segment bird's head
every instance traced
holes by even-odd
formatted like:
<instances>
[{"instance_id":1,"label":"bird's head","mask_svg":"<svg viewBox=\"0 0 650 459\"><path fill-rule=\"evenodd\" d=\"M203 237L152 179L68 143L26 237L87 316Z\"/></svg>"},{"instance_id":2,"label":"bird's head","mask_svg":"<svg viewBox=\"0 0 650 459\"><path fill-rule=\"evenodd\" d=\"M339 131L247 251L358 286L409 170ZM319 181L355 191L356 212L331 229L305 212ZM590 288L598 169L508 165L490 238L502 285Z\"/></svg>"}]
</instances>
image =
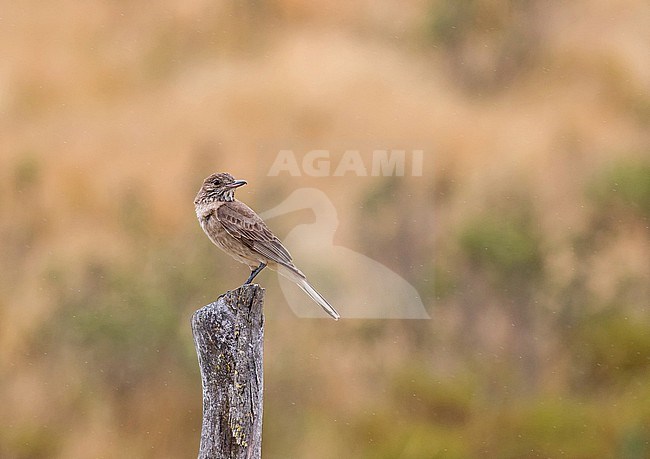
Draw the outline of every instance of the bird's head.
<instances>
[{"instance_id":1,"label":"bird's head","mask_svg":"<svg viewBox=\"0 0 650 459\"><path fill-rule=\"evenodd\" d=\"M243 180L236 180L230 173L215 173L205 179L200 190L195 200L195 204L212 202L215 201L233 201L235 189L248 183Z\"/></svg>"}]
</instances>

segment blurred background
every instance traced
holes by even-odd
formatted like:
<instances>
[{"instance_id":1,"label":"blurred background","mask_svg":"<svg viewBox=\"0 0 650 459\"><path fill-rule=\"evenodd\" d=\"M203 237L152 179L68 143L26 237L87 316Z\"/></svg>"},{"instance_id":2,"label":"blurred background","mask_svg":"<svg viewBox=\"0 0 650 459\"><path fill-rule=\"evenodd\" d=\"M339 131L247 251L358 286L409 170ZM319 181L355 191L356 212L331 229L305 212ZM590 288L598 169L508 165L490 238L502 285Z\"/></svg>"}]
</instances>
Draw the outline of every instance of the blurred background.
<instances>
[{"instance_id":1,"label":"blurred background","mask_svg":"<svg viewBox=\"0 0 650 459\"><path fill-rule=\"evenodd\" d=\"M264 458L283 458L650 457L650 45L650 6L643 0L550 2L534 0L227 1L25 1L0 4L0 458L183 458L197 454L201 420L201 386L189 323L192 312L245 280L248 271L212 246L197 224L192 201L204 177L220 170L250 181L237 196L259 211L277 206L297 188L310 187L324 192L337 210L338 222L333 243L372 258L415 287L431 320L301 319L291 312L274 274L264 271L257 280L266 288ZM311 149L331 149L334 164L344 149L360 150L365 160L373 148L424 151L423 176L268 176L279 149L294 150L298 158ZM315 223L314 212L307 208L268 221L278 236L286 237L298 225ZM313 284L342 299L353 294L334 283L310 259ZM349 271L350 279L361 286L364 277Z\"/></svg>"}]
</instances>

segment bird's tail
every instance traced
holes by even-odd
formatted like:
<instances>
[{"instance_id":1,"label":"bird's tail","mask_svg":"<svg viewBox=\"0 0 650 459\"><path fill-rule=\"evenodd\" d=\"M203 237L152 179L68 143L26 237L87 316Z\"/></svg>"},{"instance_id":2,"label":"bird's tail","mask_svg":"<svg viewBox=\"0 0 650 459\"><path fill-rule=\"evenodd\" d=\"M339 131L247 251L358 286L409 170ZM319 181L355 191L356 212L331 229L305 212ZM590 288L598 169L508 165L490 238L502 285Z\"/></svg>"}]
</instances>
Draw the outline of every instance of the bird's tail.
<instances>
[{"instance_id":1,"label":"bird's tail","mask_svg":"<svg viewBox=\"0 0 650 459\"><path fill-rule=\"evenodd\" d=\"M312 287L312 286L307 280L303 273L296 268L292 269L290 267L279 265L278 268L278 272L282 275L295 283L329 314L334 320L339 320L340 315L318 291Z\"/></svg>"}]
</instances>

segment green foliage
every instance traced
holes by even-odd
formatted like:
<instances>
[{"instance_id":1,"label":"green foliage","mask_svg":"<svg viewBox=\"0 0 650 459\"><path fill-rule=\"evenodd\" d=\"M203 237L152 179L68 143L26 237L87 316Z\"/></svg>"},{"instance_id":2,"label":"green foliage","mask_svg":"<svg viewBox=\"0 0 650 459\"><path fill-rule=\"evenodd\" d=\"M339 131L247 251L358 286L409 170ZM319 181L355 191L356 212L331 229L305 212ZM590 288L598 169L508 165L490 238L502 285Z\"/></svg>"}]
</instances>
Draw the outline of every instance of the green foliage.
<instances>
[{"instance_id":1,"label":"green foliage","mask_svg":"<svg viewBox=\"0 0 650 459\"><path fill-rule=\"evenodd\" d=\"M30 152L23 155L15 165L14 174L14 188L19 192L27 191L37 184L41 174L41 170L40 165L36 157Z\"/></svg>"},{"instance_id":2,"label":"green foliage","mask_svg":"<svg viewBox=\"0 0 650 459\"><path fill-rule=\"evenodd\" d=\"M435 2L432 8L429 30L431 39L438 43L449 44L460 41L469 32L475 29L478 24L485 22L483 18L488 19L485 14L487 12L485 8L486 4L479 1L472 0L468 1L449 1ZM484 26L488 24L481 24Z\"/></svg>"},{"instance_id":3,"label":"green foliage","mask_svg":"<svg viewBox=\"0 0 650 459\"><path fill-rule=\"evenodd\" d=\"M645 380L650 377L650 323L645 319L633 318L623 314L624 308L611 308L606 311L589 317L582 321L576 333L573 349L573 364L576 380L575 384L582 391L589 389L594 390L611 389L615 387L621 388L635 381Z\"/></svg>"},{"instance_id":4,"label":"green foliage","mask_svg":"<svg viewBox=\"0 0 650 459\"><path fill-rule=\"evenodd\" d=\"M433 458L461 458L468 457L469 450L467 444L457 432L450 432L427 423L415 421L404 425L388 424L382 429L370 424L362 424L361 427L369 438L368 445L361 454L355 457L386 459L398 458L410 459Z\"/></svg>"},{"instance_id":5,"label":"green foliage","mask_svg":"<svg viewBox=\"0 0 650 459\"><path fill-rule=\"evenodd\" d=\"M393 399L403 401L399 408L408 412L410 417L447 427L459 427L467 425L470 419L473 407L472 402L477 389L468 379L455 378L449 381L434 381L431 375L421 370L413 369L402 373L398 373L392 382Z\"/></svg>"},{"instance_id":6,"label":"green foliage","mask_svg":"<svg viewBox=\"0 0 650 459\"><path fill-rule=\"evenodd\" d=\"M357 420L355 430L357 437L367 438L368 442L360 457L373 457L384 458L401 457L408 458L467 457L470 452L469 445L462 437L462 432L466 430L472 422L476 407L476 387L470 378L456 378L441 380L434 379L432 374L422 367L413 366L403 368L390 380L387 395L388 404L382 403L377 405L378 413L365 414Z\"/></svg>"},{"instance_id":7,"label":"green foliage","mask_svg":"<svg viewBox=\"0 0 650 459\"><path fill-rule=\"evenodd\" d=\"M537 14L533 2L527 1L503 0L492 1L482 0L467 0L461 1L444 0L433 2L427 22L427 39L442 51L451 65L451 71L456 78L455 82L470 90L481 91L507 88L507 83L529 67L539 53L539 31Z\"/></svg>"},{"instance_id":8,"label":"green foliage","mask_svg":"<svg viewBox=\"0 0 650 459\"><path fill-rule=\"evenodd\" d=\"M99 275L99 270L91 268L87 275L87 285L92 285L94 293L81 291L64 299L63 306L44 332L50 339L65 342L97 371L93 376L101 376L107 386L123 388L134 385L154 372L161 355L167 356L174 355L179 347L178 323L182 321L177 308L169 302L163 291L158 291L154 286L146 285L146 281L112 268Z\"/></svg>"},{"instance_id":9,"label":"green foliage","mask_svg":"<svg viewBox=\"0 0 650 459\"><path fill-rule=\"evenodd\" d=\"M650 219L650 163L646 161L639 161L621 160L605 168L588 185L588 194L601 212L605 214L617 208L633 212L645 219Z\"/></svg>"},{"instance_id":10,"label":"green foliage","mask_svg":"<svg viewBox=\"0 0 650 459\"><path fill-rule=\"evenodd\" d=\"M489 215L472 219L460 233L459 240L462 251L475 266L486 271L495 280L499 282L510 282L514 279L523 279L529 282L537 278L542 274L543 266L543 257L541 247L541 241L533 222L525 215L518 215Z\"/></svg>"},{"instance_id":11,"label":"green foliage","mask_svg":"<svg viewBox=\"0 0 650 459\"><path fill-rule=\"evenodd\" d=\"M441 265L437 264L431 267L431 274L428 276L429 282L420 282L418 290L428 293L429 297L439 300L444 299L452 295L457 290L457 280L451 270L443 268Z\"/></svg>"},{"instance_id":12,"label":"green foliage","mask_svg":"<svg viewBox=\"0 0 650 459\"><path fill-rule=\"evenodd\" d=\"M484 453L489 452L488 456L513 458L517 457L553 457L564 456L578 458L603 457L612 457L611 442L607 435L610 422L601 416L594 408L570 399L555 398L545 398L535 401L529 401L519 404L514 404L503 410L497 412L493 420L494 426L487 437Z\"/></svg>"},{"instance_id":13,"label":"green foliage","mask_svg":"<svg viewBox=\"0 0 650 459\"><path fill-rule=\"evenodd\" d=\"M50 269L54 277L51 285L58 291L60 307L39 335L42 339L38 346L49 347L53 342L66 343L94 367L107 385L118 386L132 386L158 372L161 358L171 360L175 366L192 376L195 371L195 357L189 331L181 326L189 323L188 305L195 306L205 300L197 296L206 272L218 277L200 255L199 249L188 251L190 256L196 256L193 263L178 263L176 250L171 246L165 249L161 248L141 251L132 263L127 265L109 264L98 261L89 262L84 269L82 284L70 289L70 281L56 268Z\"/></svg>"},{"instance_id":14,"label":"green foliage","mask_svg":"<svg viewBox=\"0 0 650 459\"><path fill-rule=\"evenodd\" d=\"M646 424L645 426L639 425L628 427L623 433L619 441L618 456L627 459L642 459L650 457L650 427Z\"/></svg>"},{"instance_id":15,"label":"green foliage","mask_svg":"<svg viewBox=\"0 0 650 459\"><path fill-rule=\"evenodd\" d=\"M55 457L61 448L61 438L52 430L45 427L39 427L32 425L14 425L12 429L0 430L0 457L7 458L17 458L44 459Z\"/></svg>"},{"instance_id":16,"label":"green foliage","mask_svg":"<svg viewBox=\"0 0 650 459\"><path fill-rule=\"evenodd\" d=\"M379 217L383 214L387 206L391 206L396 205L396 198L400 190L401 181L396 177L391 176L383 179L379 185L369 190L363 198L361 208L364 214Z\"/></svg>"}]
</instances>

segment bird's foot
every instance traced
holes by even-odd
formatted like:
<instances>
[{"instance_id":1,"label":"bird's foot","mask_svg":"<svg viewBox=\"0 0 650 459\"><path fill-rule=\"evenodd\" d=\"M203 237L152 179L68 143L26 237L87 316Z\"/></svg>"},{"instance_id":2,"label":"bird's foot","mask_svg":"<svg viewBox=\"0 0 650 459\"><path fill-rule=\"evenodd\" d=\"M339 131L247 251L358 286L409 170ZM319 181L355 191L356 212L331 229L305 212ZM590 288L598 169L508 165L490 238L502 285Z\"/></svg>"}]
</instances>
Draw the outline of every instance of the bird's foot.
<instances>
[{"instance_id":1,"label":"bird's foot","mask_svg":"<svg viewBox=\"0 0 650 459\"><path fill-rule=\"evenodd\" d=\"M246 285L250 284L257 275L267 266L266 263L262 262L258 267L253 270L252 271L249 277L244 284L245 285Z\"/></svg>"}]
</instances>

